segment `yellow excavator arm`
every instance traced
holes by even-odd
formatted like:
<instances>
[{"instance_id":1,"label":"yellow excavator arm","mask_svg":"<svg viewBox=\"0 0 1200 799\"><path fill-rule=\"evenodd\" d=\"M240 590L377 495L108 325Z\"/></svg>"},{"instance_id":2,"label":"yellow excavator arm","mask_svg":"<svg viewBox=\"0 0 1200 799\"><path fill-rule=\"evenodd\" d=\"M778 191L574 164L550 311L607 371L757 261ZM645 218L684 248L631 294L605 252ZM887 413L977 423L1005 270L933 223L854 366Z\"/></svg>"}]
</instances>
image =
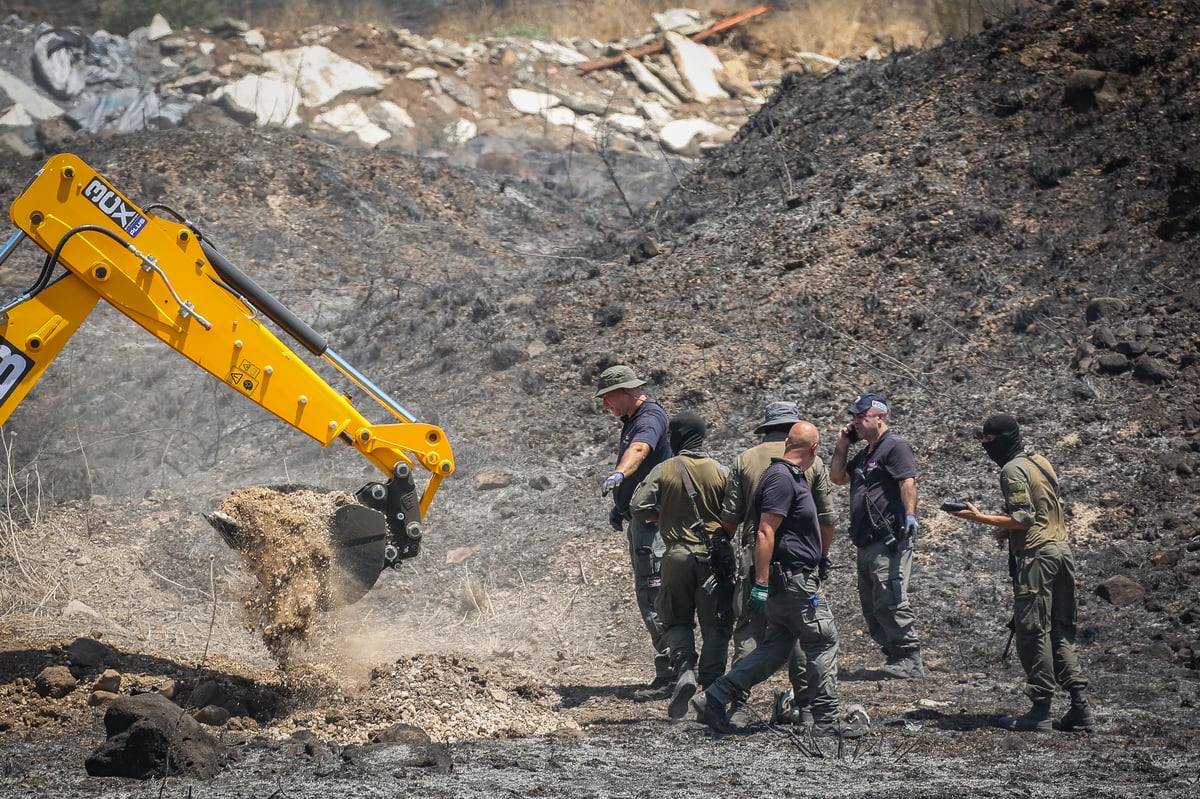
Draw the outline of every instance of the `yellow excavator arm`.
<instances>
[{"instance_id":1,"label":"yellow excavator arm","mask_svg":"<svg viewBox=\"0 0 1200 799\"><path fill-rule=\"evenodd\" d=\"M6 421L98 302L103 299L174 350L250 400L325 446L339 440L360 452L386 476L384 481L365 485L356 496L361 504L382 516L378 521L358 512L340 533L348 546L360 546L360 539L372 540L365 562L373 562L376 549L381 553L379 567L356 565L363 582L372 584L382 568L418 554L422 521L442 480L454 472L454 458L442 429L421 423L327 346L328 342L227 260L195 226L162 205L143 211L77 156L62 154L49 160L10 207L10 218L18 230L0 252L1 265L25 238L33 240L48 256L32 288L0 306L0 425ZM395 417L389 424L373 424L265 324L267 320L342 374ZM419 500L412 468L418 465L430 473ZM168 215L149 213L158 208Z\"/></svg>"}]
</instances>

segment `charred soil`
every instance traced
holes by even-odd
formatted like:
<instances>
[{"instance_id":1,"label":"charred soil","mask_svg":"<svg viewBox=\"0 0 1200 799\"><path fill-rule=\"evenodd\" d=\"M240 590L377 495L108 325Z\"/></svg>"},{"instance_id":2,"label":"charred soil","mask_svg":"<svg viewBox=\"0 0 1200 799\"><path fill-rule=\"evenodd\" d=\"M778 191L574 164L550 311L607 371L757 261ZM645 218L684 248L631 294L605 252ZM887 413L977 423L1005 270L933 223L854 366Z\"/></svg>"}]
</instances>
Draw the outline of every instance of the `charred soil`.
<instances>
[{"instance_id":1,"label":"charred soil","mask_svg":"<svg viewBox=\"0 0 1200 799\"><path fill-rule=\"evenodd\" d=\"M675 176L632 223L619 203L582 205L545 185L386 152L352 150L284 133L231 130L156 132L78 141L76 151L139 203L166 202L196 217L229 257L335 342L339 352L451 438L459 467L432 505L423 555L388 573L361 602L325 615L281 665L250 605L262 593L248 566L200 517L236 487L296 482L352 491L370 474L354 454L319 450L141 340L125 320L99 311L5 428L9 495L0 602L0 791L9 796L388 796L622 796L790 792L822 795L1194 796L1200 723L1200 524L1195 501L1200 460L1200 292L1195 281L1200 220L1200 3L1139 0L1061 1L1003 19L977 36L786 80L732 142ZM617 431L591 397L595 376L614 362L634 365L669 411L696 410L708 419L711 452L728 462L750 443L766 401L793 398L822 432L823 455L857 391L879 389L893 403L892 426L917 449L922 528L912 593L931 673L909 682L870 679L878 658L856 611L851 569L836 569L829 594L842 637L840 695L868 709L873 729L862 742L809 742L764 724L721 739L632 696L652 672L622 542L609 532L598 486L609 469ZM1019 665L1001 660L1011 599L1004 556L987 535L935 510L944 499L998 505L995 471L969 434L986 415L1003 409L1019 416L1028 442L1059 468L1079 570L1079 648L1100 723L1092 733L1014 734L993 726L997 716L1025 708ZM107 668L120 673L122 694L168 686L182 707L216 704L226 710L223 769L213 780L88 778L81 764L104 739L104 702L91 691ZM79 687L57 699L35 678L49 665L69 665ZM0 195L11 201L39 163L0 164ZM70 655L79 637L105 645L85 666ZM33 281L12 262L2 272L10 294ZM765 715L780 676L756 691L754 707ZM841 565L853 562L843 531L833 553Z\"/></svg>"}]
</instances>

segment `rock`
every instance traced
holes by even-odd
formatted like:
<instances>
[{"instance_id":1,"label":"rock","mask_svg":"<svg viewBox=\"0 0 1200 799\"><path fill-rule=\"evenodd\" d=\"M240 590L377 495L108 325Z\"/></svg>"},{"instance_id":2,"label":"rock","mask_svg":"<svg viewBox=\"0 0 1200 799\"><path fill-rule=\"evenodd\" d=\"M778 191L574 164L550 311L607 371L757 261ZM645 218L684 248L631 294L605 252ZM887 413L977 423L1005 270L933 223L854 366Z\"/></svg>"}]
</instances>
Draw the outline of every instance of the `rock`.
<instances>
[{"instance_id":1,"label":"rock","mask_svg":"<svg viewBox=\"0 0 1200 799\"><path fill-rule=\"evenodd\" d=\"M113 669L106 669L97 680L93 686L93 690L114 693L119 692L121 683L121 674L117 671Z\"/></svg>"},{"instance_id":2,"label":"rock","mask_svg":"<svg viewBox=\"0 0 1200 799\"><path fill-rule=\"evenodd\" d=\"M200 708L212 704L222 704L226 698L225 692L215 680L210 679L199 682L187 698L188 705L195 708Z\"/></svg>"},{"instance_id":3,"label":"rock","mask_svg":"<svg viewBox=\"0 0 1200 799\"><path fill-rule=\"evenodd\" d=\"M1127 309L1127 303L1122 299L1111 297L1094 298L1087 304L1085 315L1086 321L1092 325L1102 319L1111 319Z\"/></svg>"},{"instance_id":4,"label":"rock","mask_svg":"<svg viewBox=\"0 0 1200 799\"><path fill-rule=\"evenodd\" d=\"M717 76L725 71L719 59L708 47L692 41L684 36L669 30L664 35L676 69L692 96L697 102L706 103L717 100L728 99L729 95L721 86Z\"/></svg>"},{"instance_id":5,"label":"rock","mask_svg":"<svg viewBox=\"0 0 1200 799\"><path fill-rule=\"evenodd\" d=\"M94 690L89 696L88 701L88 705L94 707L105 705L117 699L120 695L115 692L100 690Z\"/></svg>"},{"instance_id":6,"label":"rock","mask_svg":"<svg viewBox=\"0 0 1200 799\"><path fill-rule=\"evenodd\" d=\"M1168 382L1172 378L1166 367L1157 359L1149 355L1142 355L1133 362L1133 376L1138 379L1154 383Z\"/></svg>"},{"instance_id":7,"label":"rock","mask_svg":"<svg viewBox=\"0 0 1200 799\"><path fill-rule=\"evenodd\" d=\"M230 711L225 708L218 705L209 704L203 707L194 714L195 721L208 726L222 726L226 724L231 716Z\"/></svg>"},{"instance_id":8,"label":"rock","mask_svg":"<svg viewBox=\"0 0 1200 799\"><path fill-rule=\"evenodd\" d=\"M168 773L173 776L210 779L218 773L224 749L218 741L181 708L156 692L117 698L108 706L104 718L107 740L85 760L87 774L96 777L111 776L141 779L165 777Z\"/></svg>"},{"instance_id":9,"label":"rock","mask_svg":"<svg viewBox=\"0 0 1200 799\"><path fill-rule=\"evenodd\" d=\"M475 478L475 486L476 490L492 490L507 487L513 483L514 478L509 474L493 470L485 470L478 473Z\"/></svg>"},{"instance_id":10,"label":"rock","mask_svg":"<svg viewBox=\"0 0 1200 799\"><path fill-rule=\"evenodd\" d=\"M1119 374L1129 371L1131 367L1129 360L1124 356L1119 353L1112 351L1102 353L1095 358L1098 369L1101 373L1108 374Z\"/></svg>"},{"instance_id":11,"label":"rock","mask_svg":"<svg viewBox=\"0 0 1200 799\"><path fill-rule=\"evenodd\" d=\"M1104 581L1097 586L1095 593L1103 599L1118 607L1130 604L1142 598L1145 594L1145 589L1139 584L1128 577L1121 575L1116 575Z\"/></svg>"},{"instance_id":12,"label":"rock","mask_svg":"<svg viewBox=\"0 0 1200 799\"><path fill-rule=\"evenodd\" d=\"M34 679L34 689L38 695L53 699L63 698L76 689L78 683L67 666L49 666L42 670Z\"/></svg>"},{"instance_id":13,"label":"rock","mask_svg":"<svg viewBox=\"0 0 1200 799\"><path fill-rule=\"evenodd\" d=\"M68 663L83 668L90 668L115 661L115 655L109 647L96 640L88 638L77 638L69 646L67 652Z\"/></svg>"}]
</instances>

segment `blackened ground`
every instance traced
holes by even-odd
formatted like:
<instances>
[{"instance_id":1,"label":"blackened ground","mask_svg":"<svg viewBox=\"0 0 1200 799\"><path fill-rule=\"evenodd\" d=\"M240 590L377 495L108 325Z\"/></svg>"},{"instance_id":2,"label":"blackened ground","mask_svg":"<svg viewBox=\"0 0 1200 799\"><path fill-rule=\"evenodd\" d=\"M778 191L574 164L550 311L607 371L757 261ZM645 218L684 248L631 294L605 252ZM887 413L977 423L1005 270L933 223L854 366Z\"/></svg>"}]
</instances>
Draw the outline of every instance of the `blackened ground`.
<instances>
[{"instance_id":1,"label":"blackened ground","mask_svg":"<svg viewBox=\"0 0 1200 799\"><path fill-rule=\"evenodd\" d=\"M78 765L99 741L101 709L86 705L86 684L69 700L35 700L28 681L75 636L97 634L121 651L131 681L216 679L259 709L223 733L240 756L212 783L168 782L170 792L200 796L451 795L643 796L674 789L704 795L771 792L935 796L1195 795L1200 637L1198 309L1200 3L1126 0L1065 1L1008 18L983 33L936 49L789 79L733 143L672 180L634 227L617 204L580 206L550 188L383 153L350 151L282 134L170 132L82 142L79 152L140 202L166 201L199 219L224 249L417 415L447 429L459 463L427 518L426 551L330 622L300 680L275 670L254 630L241 629L246 572L197 515L234 487L296 481L352 490L369 472L348 453L318 451L140 341L123 320L98 313L6 429L23 508L38 524L7 530L3 673L2 789L20 795L157 795L162 786L85 779ZM631 701L647 671L647 646L629 596L628 569L598 493L615 445L615 425L591 399L594 377L615 362L632 363L671 412L693 408L708 418L712 451L727 461L748 444L767 400L794 398L822 431L825 454L855 392L878 388L893 402L892 426L917 447L923 531L913 594L932 669L925 680L881 683L862 678L879 657L862 633L848 570L836 571L831 598L843 639L841 693L876 720L870 738L819 758L771 730L715 741L692 723L668 724L662 708ZM934 510L941 500L970 498L996 508L995 471L968 433L995 410L1017 413L1029 443L1059 467L1079 566L1080 646L1101 723L1093 734L1013 735L991 725L997 715L1024 708L1019 667L999 661L1009 600L1004 557L986 535ZM373 731L420 718L434 740L424 752L369 743ZM0 164L0 190L11 199L38 164ZM763 711L778 680L755 696ZM6 266L5 285L29 284ZM648 237L662 254L644 259ZM851 560L841 535L836 560Z\"/></svg>"}]
</instances>

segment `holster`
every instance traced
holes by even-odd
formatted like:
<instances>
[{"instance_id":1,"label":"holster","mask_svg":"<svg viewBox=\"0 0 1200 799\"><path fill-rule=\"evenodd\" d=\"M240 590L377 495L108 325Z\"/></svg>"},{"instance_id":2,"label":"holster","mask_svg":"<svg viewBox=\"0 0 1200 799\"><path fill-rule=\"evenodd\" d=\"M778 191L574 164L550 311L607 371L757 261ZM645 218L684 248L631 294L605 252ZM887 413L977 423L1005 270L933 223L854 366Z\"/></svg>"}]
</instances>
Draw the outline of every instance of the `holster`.
<instances>
[{"instance_id":1,"label":"holster","mask_svg":"<svg viewBox=\"0 0 1200 799\"><path fill-rule=\"evenodd\" d=\"M785 593L787 589L787 578L781 563L775 562L771 562L768 583L770 594Z\"/></svg>"}]
</instances>

